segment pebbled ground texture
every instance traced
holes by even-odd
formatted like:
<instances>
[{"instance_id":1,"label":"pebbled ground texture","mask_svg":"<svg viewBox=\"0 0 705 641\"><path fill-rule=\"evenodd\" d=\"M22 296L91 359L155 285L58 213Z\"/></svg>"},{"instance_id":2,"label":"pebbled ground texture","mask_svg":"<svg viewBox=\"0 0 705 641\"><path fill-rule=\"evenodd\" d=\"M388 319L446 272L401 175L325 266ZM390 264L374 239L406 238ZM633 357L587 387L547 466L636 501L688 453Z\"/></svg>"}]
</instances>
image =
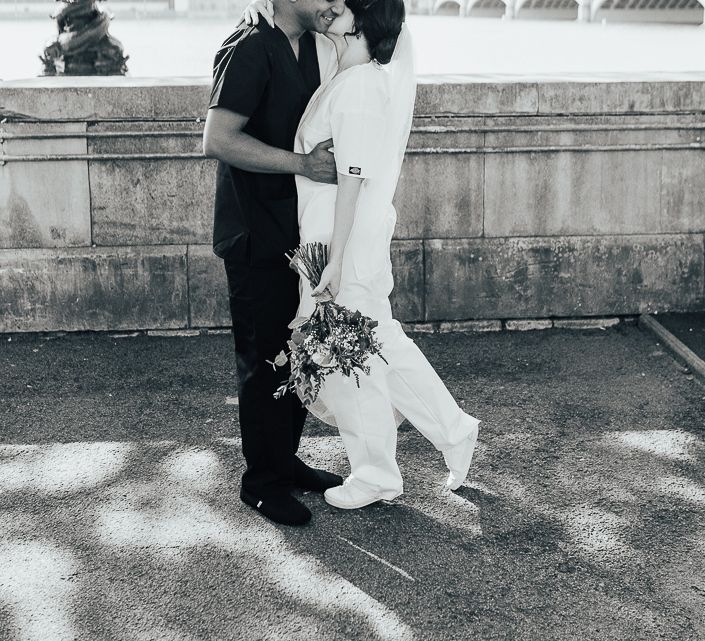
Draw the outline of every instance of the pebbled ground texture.
<instances>
[{"instance_id":1,"label":"pebbled ground texture","mask_svg":"<svg viewBox=\"0 0 705 641\"><path fill-rule=\"evenodd\" d=\"M317 493L301 496L314 514L311 525L301 528L278 527L265 521L237 499L243 464L239 446L233 347L230 336L116 338L108 334L0 336L0 640L9 641L393 640L630 641L661 639L695 641L705 636L705 387L688 377L649 333L622 324L612 329L419 335L413 336L464 408L483 421L475 460L466 484L455 494L440 491L445 477L442 456L407 423L401 426L398 451L406 492L395 501L353 511L332 509ZM301 458L346 475L346 457L336 431L309 419Z\"/></svg>"}]
</instances>

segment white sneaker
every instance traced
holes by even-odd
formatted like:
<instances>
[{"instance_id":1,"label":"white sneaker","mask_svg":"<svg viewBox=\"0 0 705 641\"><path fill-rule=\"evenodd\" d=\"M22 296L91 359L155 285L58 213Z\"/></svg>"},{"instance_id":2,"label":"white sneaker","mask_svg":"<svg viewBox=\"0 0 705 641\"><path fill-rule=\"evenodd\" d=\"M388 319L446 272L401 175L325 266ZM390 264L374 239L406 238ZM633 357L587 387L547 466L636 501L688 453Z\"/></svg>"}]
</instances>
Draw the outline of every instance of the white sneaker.
<instances>
[{"instance_id":1,"label":"white sneaker","mask_svg":"<svg viewBox=\"0 0 705 641\"><path fill-rule=\"evenodd\" d=\"M342 485L330 488L324 492L324 498L326 502L335 507L343 509L357 509L381 500L392 500L398 496L403 492L393 492L371 493L369 489L363 487L359 484L355 483L353 477L347 477Z\"/></svg>"},{"instance_id":2,"label":"white sneaker","mask_svg":"<svg viewBox=\"0 0 705 641\"><path fill-rule=\"evenodd\" d=\"M479 429L476 424L470 436L462 442L443 452L444 459L449 470L449 475L446 481L445 487L453 491L458 489L464 482L469 471L477 441Z\"/></svg>"}]
</instances>

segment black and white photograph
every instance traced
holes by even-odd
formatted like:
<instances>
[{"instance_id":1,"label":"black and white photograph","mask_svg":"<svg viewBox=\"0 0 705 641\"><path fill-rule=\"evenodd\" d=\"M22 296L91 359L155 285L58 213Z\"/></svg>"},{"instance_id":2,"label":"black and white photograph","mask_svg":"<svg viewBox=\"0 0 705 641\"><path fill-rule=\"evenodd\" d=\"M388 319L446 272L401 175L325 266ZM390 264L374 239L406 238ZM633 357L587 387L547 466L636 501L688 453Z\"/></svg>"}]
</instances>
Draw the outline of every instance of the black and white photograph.
<instances>
[{"instance_id":1,"label":"black and white photograph","mask_svg":"<svg viewBox=\"0 0 705 641\"><path fill-rule=\"evenodd\" d=\"M705 641L705 0L0 0L0 641Z\"/></svg>"}]
</instances>

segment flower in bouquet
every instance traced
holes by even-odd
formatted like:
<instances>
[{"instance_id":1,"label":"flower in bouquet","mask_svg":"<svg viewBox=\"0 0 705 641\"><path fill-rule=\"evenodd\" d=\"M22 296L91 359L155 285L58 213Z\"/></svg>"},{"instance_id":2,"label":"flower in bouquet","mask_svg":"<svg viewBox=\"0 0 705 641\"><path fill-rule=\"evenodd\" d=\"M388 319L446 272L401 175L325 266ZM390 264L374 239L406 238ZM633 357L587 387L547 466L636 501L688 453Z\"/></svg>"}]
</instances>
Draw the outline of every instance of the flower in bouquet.
<instances>
[{"instance_id":1,"label":"flower in bouquet","mask_svg":"<svg viewBox=\"0 0 705 641\"><path fill-rule=\"evenodd\" d=\"M273 361L268 361L275 369L290 363L290 376L275 392L275 398L280 398L289 391L298 393L304 405L308 406L315 401L326 377L335 372L354 377L359 388L359 371L368 376L371 368L369 361L372 356L379 356L386 362L381 352L382 346L373 332L378 323L357 311L353 311L334 302L332 294L326 289L326 295L319 297L312 316L296 318L289 326L293 331L291 338L288 342L288 352L283 350ZM287 255L293 268L309 281L312 289L317 287L328 261L328 247L320 243L310 243L299 246L296 251Z\"/></svg>"}]
</instances>

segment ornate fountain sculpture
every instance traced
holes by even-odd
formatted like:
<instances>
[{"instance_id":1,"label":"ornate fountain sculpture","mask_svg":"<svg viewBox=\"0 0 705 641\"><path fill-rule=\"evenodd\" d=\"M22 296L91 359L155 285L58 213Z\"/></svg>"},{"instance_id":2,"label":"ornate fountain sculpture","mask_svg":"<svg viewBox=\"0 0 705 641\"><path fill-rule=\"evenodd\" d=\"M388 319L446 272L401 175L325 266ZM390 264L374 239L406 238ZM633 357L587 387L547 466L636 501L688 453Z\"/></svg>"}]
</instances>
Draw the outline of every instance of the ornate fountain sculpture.
<instances>
[{"instance_id":1,"label":"ornate fountain sculpture","mask_svg":"<svg viewBox=\"0 0 705 641\"><path fill-rule=\"evenodd\" d=\"M125 75L127 71L126 60L121 43L108 33L111 16L97 5L96 0L66 0L53 16L58 26L58 38L44 49L44 55L39 57L44 65L44 75Z\"/></svg>"}]
</instances>

